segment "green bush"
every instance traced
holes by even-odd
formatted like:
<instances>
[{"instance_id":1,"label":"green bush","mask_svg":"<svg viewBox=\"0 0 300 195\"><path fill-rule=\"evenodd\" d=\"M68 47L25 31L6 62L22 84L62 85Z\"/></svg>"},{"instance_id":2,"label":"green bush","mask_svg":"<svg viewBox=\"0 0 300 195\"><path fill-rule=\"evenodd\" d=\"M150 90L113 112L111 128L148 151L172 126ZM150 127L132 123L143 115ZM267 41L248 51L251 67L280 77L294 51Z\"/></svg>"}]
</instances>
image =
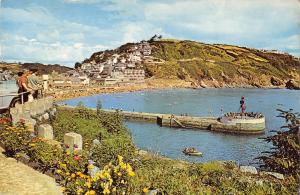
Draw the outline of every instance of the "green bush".
<instances>
[{"instance_id":1,"label":"green bush","mask_svg":"<svg viewBox=\"0 0 300 195\"><path fill-rule=\"evenodd\" d=\"M273 151L267 151L265 155L258 157L264 164L261 167L268 170L273 171L279 172L284 174L296 176L296 177L300 183L300 165L299 161L300 157L299 132L300 120L300 114L291 112L292 110L288 111L278 110L280 113L278 117L284 118L287 124L281 128L288 130L276 131L276 135L270 136L264 139L265 141L270 142L274 145Z\"/></svg>"}]
</instances>

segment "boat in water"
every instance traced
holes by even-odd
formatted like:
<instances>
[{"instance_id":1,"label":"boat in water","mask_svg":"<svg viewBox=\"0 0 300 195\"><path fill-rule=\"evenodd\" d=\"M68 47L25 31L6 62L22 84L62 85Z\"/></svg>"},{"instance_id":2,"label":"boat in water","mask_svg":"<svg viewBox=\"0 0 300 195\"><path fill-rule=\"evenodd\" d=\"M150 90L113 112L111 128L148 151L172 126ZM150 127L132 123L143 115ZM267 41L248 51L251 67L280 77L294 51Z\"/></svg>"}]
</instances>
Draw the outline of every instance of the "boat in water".
<instances>
[{"instance_id":1,"label":"boat in water","mask_svg":"<svg viewBox=\"0 0 300 195\"><path fill-rule=\"evenodd\" d=\"M202 156L203 154L203 153L199 151L192 147L187 147L189 148L185 148L182 152L186 155L193 156Z\"/></svg>"}]
</instances>

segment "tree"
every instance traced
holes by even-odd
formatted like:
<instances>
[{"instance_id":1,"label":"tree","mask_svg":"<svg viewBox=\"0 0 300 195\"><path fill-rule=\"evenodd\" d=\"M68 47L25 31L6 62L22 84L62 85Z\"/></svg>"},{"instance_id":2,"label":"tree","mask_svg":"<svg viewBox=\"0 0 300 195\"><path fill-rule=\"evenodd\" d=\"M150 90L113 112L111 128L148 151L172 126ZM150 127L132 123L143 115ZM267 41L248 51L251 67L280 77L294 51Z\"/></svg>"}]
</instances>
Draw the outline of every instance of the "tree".
<instances>
[{"instance_id":1,"label":"tree","mask_svg":"<svg viewBox=\"0 0 300 195\"><path fill-rule=\"evenodd\" d=\"M102 103L100 99L99 100L98 98L96 107L97 113L97 115L99 115L101 111L102 107Z\"/></svg>"},{"instance_id":2,"label":"tree","mask_svg":"<svg viewBox=\"0 0 300 195\"><path fill-rule=\"evenodd\" d=\"M85 108L85 105L83 101L79 101L77 104L77 107L80 108Z\"/></svg>"},{"instance_id":3,"label":"tree","mask_svg":"<svg viewBox=\"0 0 300 195\"><path fill-rule=\"evenodd\" d=\"M75 69L81 68L81 63L77 62L75 64Z\"/></svg>"}]
</instances>

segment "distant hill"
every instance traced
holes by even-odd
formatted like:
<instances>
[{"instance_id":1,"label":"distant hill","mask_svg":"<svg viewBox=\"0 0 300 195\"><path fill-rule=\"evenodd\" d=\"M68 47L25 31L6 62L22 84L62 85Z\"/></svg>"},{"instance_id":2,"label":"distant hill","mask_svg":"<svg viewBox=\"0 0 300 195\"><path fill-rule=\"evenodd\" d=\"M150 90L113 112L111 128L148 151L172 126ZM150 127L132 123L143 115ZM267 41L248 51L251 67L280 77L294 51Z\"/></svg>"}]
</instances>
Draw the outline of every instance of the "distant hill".
<instances>
[{"instance_id":1,"label":"distant hill","mask_svg":"<svg viewBox=\"0 0 300 195\"><path fill-rule=\"evenodd\" d=\"M39 63L25 63L21 64L11 63L0 62L0 68L3 69L7 69L12 71L15 73L16 73L23 70L24 69L37 69L39 74L50 74L54 71L58 72L59 73L64 73L68 71L74 69L72 68L71 68L56 64L49 64L47 65Z\"/></svg>"},{"instance_id":2,"label":"distant hill","mask_svg":"<svg viewBox=\"0 0 300 195\"><path fill-rule=\"evenodd\" d=\"M179 79L193 82L196 86L209 87L285 87L286 83L290 80L299 87L300 79L300 59L286 53L280 53L276 51L267 51L230 45L220 44L208 44L186 40L179 40L164 39L150 42L151 47L151 56L154 61L145 60L142 65L146 72L148 77L161 78L166 78ZM93 61L97 63L100 61L98 57L101 53L101 61L106 60L115 54L124 55L124 51L133 46L140 43L127 43L114 50L103 51L94 53L90 58L83 62L89 62Z\"/></svg>"}]
</instances>

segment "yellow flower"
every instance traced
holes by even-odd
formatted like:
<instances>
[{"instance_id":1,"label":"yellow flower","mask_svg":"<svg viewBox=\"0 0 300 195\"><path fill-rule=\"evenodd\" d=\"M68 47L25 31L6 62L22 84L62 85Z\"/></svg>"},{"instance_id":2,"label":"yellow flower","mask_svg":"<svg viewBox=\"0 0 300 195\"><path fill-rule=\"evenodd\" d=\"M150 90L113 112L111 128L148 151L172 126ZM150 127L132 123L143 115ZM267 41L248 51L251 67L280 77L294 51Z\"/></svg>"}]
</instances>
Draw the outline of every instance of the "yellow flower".
<instances>
[{"instance_id":1,"label":"yellow flower","mask_svg":"<svg viewBox=\"0 0 300 195\"><path fill-rule=\"evenodd\" d=\"M91 195L95 195L97 193L93 190L91 190L90 192L89 190L89 194Z\"/></svg>"},{"instance_id":2,"label":"yellow flower","mask_svg":"<svg viewBox=\"0 0 300 195\"><path fill-rule=\"evenodd\" d=\"M149 189L147 188L143 188L143 192L146 193L150 192L149 191Z\"/></svg>"},{"instance_id":3,"label":"yellow flower","mask_svg":"<svg viewBox=\"0 0 300 195\"><path fill-rule=\"evenodd\" d=\"M61 164L62 167L66 167L66 164Z\"/></svg>"},{"instance_id":4,"label":"yellow flower","mask_svg":"<svg viewBox=\"0 0 300 195\"><path fill-rule=\"evenodd\" d=\"M81 194L83 191L82 187L81 189L80 187L76 192L78 193L76 194Z\"/></svg>"},{"instance_id":5,"label":"yellow flower","mask_svg":"<svg viewBox=\"0 0 300 195\"><path fill-rule=\"evenodd\" d=\"M64 192L66 188L65 187L61 187L61 190Z\"/></svg>"},{"instance_id":6,"label":"yellow flower","mask_svg":"<svg viewBox=\"0 0 300 195\"><path fill-rule=\"evenodd\" d=\"M81 172L76 172L76 173L78 176L82 174Z\"/></svg>"},{"instance_id":7,"label":"yellow flower","mask_svg":"<svg viewBox=\"0 0 300 195\"><path fill-rule=\"evenodd\" d=\"M59 174L63 172L59 169L55 171Z\"/></svg>"},{"instance_id":8,"label":"yellow flower","mask_svg":"<svg viewBox=\"0 0 300 195\"><path fill-rule=\"evenodd\" d=\"M73 173L71 175L72 178L75 178L76 175Z\"/></svg>"},{"instance_id":9,"label":"yellow flower","mask_svg":"<svg viewBox=\"0 0 300 195\"><path fill-rule=\"evenodd\" d=\"M65 174L68 176L71 174L68 172Z\"/></svg>"},{"instance_id":10,"label":"yellow flower","mask_svg":"<svg viewBox=\"0 0 300 195\"><path fill-rule=\"evenodd\" d=\"M119 155L118 154L118 158L119 162L122 162L123 161L123 157Z\"/></svg>"},{"instance_id":11,"label":"yellow flower","mask_svg":"<svg viewBox=\"0 0 300 195\"><path fill-rule=\"evenodd\" d=\"M121 169L125 169L127 167L125 163L121 161L119 164L119 165Z\"/></svg>"},{"instance_id":12,"label":"yellow flower","mask_svg":"<svg viewBox=\"0 0 300 195\"><path fill-rule=\"evenodd\" d=\"M85 187L86 185L89 189L91 186L91 185L90 181L89 181L85 183Z\"/></svg>"},{"instance_id":13,"label":"yellow flower","mask_svg":"<svg viewBox=\"0 0 300 195\"><path fill-rule=\"evenodd\" d=\"M110 190L106 187L105 189L104 187L103 194L110 194Z\"/></svg>"},{"instance_id":14,"label":"yellow flower","mask_svg":"<svg viewBox=\"0 0 300 195\"><path fill-rule=\"evenodd\" d=\"M94 167L94 165L90 164L89 166L88 164L88 169L93 169Z\"/></svg>"},{"instance_id":15,"label":"yellow flower","mask_svg":"<svg viewBox=\"0 0 300 195\"><path fill-rule=\"evenodd\" d=\"M33 147L37 145L35 144L30 144L29 146Z\"/></svg>"},{"instance_id":16,"label":"yellow flower","mask_svg":"<svg viewBox=\"0 0 300 195\"><path fill-rule=\"evenodd\" d=\"M120 172L116 175L121 176L122 176L122 172L121 174Z\"/></svg>"},{"instance_id":17,"label":"yellow flower","mask_svg":"<svg viewBox=\"0 0 300 195\"><path fill-rule=\"evenodd\" d=\"M128 175L132 177L136 175L135 174L133 171L128 171Z\"/></svg>"}]
</instances>

